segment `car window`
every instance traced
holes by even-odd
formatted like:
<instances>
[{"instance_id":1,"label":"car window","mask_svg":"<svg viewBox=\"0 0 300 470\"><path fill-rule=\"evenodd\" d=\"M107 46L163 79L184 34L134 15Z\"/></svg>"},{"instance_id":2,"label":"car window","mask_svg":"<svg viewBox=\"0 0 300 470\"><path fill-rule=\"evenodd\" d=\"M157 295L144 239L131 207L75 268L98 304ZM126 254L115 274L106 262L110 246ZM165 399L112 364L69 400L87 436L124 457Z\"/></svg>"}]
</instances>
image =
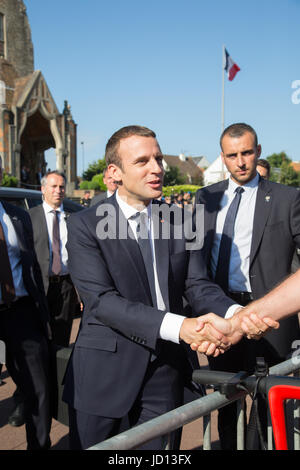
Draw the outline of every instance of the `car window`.
<instances>
[{"instance_id":1,"label":"car window","mask_svg":"<svg viewBox=\"0 0 300 470\"><path fill-rule=\"evenodd\" d=\"M42 202L42 198L33 198L27 197L26 200L27 200L28 208L31 209L33 207L35 207L41 204Z\"/></svg>"},{"instance_id":2,"label":"car window","mask_svg":"<svg viewBox=\"0 0 300 470\"><path fill-rule=\"evenodd\" d=\"M24 209L27 209L26 203L24 199L25 198L19 198L11 196L6 196L1 194L1 200L5 201L14 205L20 207Z\"/></svg>"}]
</instances>

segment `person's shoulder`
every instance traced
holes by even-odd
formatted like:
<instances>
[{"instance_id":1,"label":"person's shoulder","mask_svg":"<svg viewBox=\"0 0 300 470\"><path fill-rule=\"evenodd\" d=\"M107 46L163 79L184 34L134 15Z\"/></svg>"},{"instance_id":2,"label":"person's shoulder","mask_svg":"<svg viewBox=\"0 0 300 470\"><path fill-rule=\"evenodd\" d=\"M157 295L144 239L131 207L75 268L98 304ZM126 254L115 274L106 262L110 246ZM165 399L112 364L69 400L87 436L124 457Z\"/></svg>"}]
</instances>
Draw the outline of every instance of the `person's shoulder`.
<instances>
[{"instance_id":1,"label":"person's shoulder","mask_svg":"<svg viewBox=\"0 0 300 470\"><path fill-rule=\"evenodd\" d=\"M2 204L7 214L13 217L23 218L27 219L29 216L28 217L28 212L24 209L8 202L6 201L1 201Z\"/></svg>"},{"instance_id":2,"label":"person's shoulder","mask_svg":"<svg viewBox=\"0 0 300 470\"><path fill-rule=\"evenodd\" d=\"M30 216L34 215L38 215L38 214L42 213L43 208L43 204L39 204L39 205L33 207L29 209L29 214Z\"/></svg>"},{"instance_id":3,"label":"person's shoulder","mask_svg":"<svg viewBox=\"0 0 300 470\"><path fill-rule=\"evenodd\" d=\"M271 190L275 194L284 195L292 197L300 197L300 188L295 187L282 184L266 180L264 180L262 184L264 188Z\"/></svg>"},{"instance_id":4,"label":"person's shoulder","mask_svg":"<svg viewBox=\"0 0 300 470\"><path fill-rule=\"evenodd\" d=\"M204 198L204 199L212 194L222 192L224 192L228 186L228 180L222 180L222 181L205 186L204 186L198 190L197 191L195 197L196 202L200 199Z\"/></svg>"}]
</instances>

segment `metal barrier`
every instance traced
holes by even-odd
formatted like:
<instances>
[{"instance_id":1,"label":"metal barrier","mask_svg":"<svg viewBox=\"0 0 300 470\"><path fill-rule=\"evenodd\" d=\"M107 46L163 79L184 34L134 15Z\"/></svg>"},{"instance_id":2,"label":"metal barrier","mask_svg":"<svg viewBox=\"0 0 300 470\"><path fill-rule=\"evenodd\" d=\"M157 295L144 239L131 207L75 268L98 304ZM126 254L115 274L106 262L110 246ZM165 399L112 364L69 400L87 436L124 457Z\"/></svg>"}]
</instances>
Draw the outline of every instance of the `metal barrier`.
<instances>
[{"instance_id":1,"label":"metal barrier","mask_svg":"<svg viewBox=\"0 0 300 470\"><path fill-rule=\"evenodd\" d=\"M233 402L237 401L238 413L237 427L238 431L237 444L237 450L244 450L244 425L243 427L245 409L244 404L247 393L243 391L237 393L229 399L218 391L216 391L173 410L152 420L130 429L91 447L86 450L127 450L134 449L156 437L166 435L179 428L201 417L204 417L203 430L204 428L203 443L203 450L211 450L211 427L210 423L211 413ZM300 368L300 357L295 357L270 368L269 373L273 375L287 375L297 372ZM298 400L294 410L294 437L294 450L300 450L299 418L300 414L299 402ZM268 432L268 451L273 448L273 441L271 421L269 419Z\"/></svg>"}]
</instances>

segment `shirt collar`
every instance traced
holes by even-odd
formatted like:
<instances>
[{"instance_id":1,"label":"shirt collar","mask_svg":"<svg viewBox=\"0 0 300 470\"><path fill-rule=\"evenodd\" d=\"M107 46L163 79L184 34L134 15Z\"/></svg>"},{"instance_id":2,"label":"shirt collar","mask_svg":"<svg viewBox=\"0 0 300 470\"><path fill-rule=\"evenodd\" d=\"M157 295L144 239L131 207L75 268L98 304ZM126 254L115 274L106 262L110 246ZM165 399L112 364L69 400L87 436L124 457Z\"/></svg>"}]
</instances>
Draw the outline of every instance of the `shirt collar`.
<instances>
[{"instance_id":1,"label":"shirt collar","mask_svg":"<svg viewBox=\"0 0 300 470\"><path fill-rule=\"evenodd\" d=\"M259 179L259 175L260 174L256 173L256 176L250 181L243 185L242 186L245 190L246 191L257 188L258 187ZM241 186L239 185L234 181L230 178L229 177L229 182L228 189L230 193L234 193L237 187Z\"/></svg>"},{"instance_id":2,"label":"shirt collar","mask_svg":"<svg viewBox=\"0 0 300 470\"><path fill-rule=\"evenodd\" d=\"M63 204L58 208L57 209L53 209L49 204L44 201L43 202L43 207L46 213L53 212L51 211L56 210L62 213L64 213Z\"/></svg>"},{"instance_id":3,"label":"shirt collar","mask_svg":"<svg viewBox=\"0 0 300 470\"><path fill-rule=\"evenodd\" d=\"M134 218L135 217L137 213L145 213L150 219L151 215L151 208L152 204L150 204L140 211L134 207L126 203L119 195L117 189L116 194L116 200L126 219Z\"/></svg>"}]
</instances>

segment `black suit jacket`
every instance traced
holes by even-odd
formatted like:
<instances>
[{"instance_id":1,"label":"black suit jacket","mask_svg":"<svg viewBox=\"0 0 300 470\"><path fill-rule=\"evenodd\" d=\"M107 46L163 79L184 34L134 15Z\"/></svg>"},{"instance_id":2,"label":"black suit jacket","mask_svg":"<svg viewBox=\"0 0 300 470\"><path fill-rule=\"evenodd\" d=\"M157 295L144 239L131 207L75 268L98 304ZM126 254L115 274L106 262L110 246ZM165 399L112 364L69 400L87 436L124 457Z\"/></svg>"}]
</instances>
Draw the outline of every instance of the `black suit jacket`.
<instances>
[{"instance_id":1,"label":"black suit jacket","mask_svg":"<svg viewBox=\"0 0 300 470\"><path fill-rule=\"evenodd\" d=\"M295 248L300 246L300 193L297 189L265 180L260 177L257 195L253 225L253 230L250 257L250 267L249 274L252 293L255 299L262 297L288 275L291 271L291 266ZM221 199L228 186L228 180L199 189L195 199L195 204L204 204L205 236L203 254L208 267L210 264L211 252L215 231L217 216ZM292 342L299 337L299 325L297 315L281 322L281 327L277 330L272 331L265 337L276 349L283 356L291 352Z\"/></svg>"},{"instance_id":2,"label":"black suit jacket","mask_svg":"<svg viewBox=\"0 0 300 470\"><path fill-rule=\"evenodd\" d=\"M34 247L32 226L30 217L26 211L8 203L2 201L2 204L6 212L9 216L14 227L17 237L19 245L23 274L23 279L25 287L29 295L32 297L39 312L39 319L48 338L49 335L49 313L46 298L45 299L42 277L40 267L38 263Z\"/></svg>"},{"instance_id":3,"label":"black suit jacket","mask_svg":"<svg viewBox=\"0 0 300 470\"><path fill-rule=\"evenodd\" d=\"M120 232L121 227L128 229L127 221L120 210L114 195L100 204L73 215L68 220L68 238L69 268L72 279L84 304L84 310L80 329L68 367L65 379L64 399L75 408L90 414L103 416L118 417L124 416L131 407L139 392L151 355L155 350L163 359L173 365L174 369L180 368L184 362L182 355L182 346L158 339L160 328L165 312L153 307L144 263L137 243L134 238L121 239ZM171 223L170 237L164 239L161 233L155 243L158 277L161 290L167 311L180 314L183 309L182 297L185 293L195 312L200 309L200 305L223 314L233 302L224 296L220 288L209 281L206 274L206 270L199 251L187 251L184 238L174 238L174 223ZM110 238L99 237L101 230L106 224L111 224L112 234ZM186 282L190 272L198 272L199 286L195 286L196 275L191 283ZM168 222L161 218L159 221L160 229ZM105 207L107 212L103 213Z\"/></svg>"}]
</instances>

